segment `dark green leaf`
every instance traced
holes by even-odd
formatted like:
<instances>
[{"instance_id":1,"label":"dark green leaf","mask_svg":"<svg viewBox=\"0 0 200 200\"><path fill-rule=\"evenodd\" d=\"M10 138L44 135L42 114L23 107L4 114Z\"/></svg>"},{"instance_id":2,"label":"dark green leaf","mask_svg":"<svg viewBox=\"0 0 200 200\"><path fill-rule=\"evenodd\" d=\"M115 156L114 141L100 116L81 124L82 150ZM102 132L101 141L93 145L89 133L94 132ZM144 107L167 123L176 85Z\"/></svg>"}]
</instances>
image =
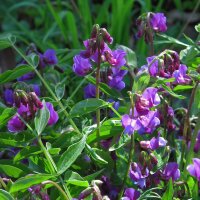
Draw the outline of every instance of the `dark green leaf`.
<instances>
[{"instance_id":1,"label":"dark green leaf","mask_svg":"<svg viewBox=\"0 0 200 200\"><path fill-rule=\"evenodd\" d=\"M40 135L45 128L48 122L50 115L49 111L45 105L45 101L43 101L43 108L39 110L39 113L38 111L37 115L34 120L35 126L36 132L37 130L38 135Z\"/></svg>"},{"instance_id":2,"label":"dark green leaf","mask_svg":"<svg viewBox=\"0 0 200 200\"><path fill-rule=\"evenodd\" d=\"M81 153L83 150L85 146L86 140L86 136L83 136L81 140L78 142L70 146L69 147L61 156L58 162L58 173L60 174L67 170L75 161Z\"/></svg>"},{"instance_id":3,"label":"dark green leaf","mask_svg":"<svg viewBox=\"0 0 200 200\"><path fill-rule=\"evenodd\" d=\"M182 50L181 50L180 54L180 58L183 63L186 64L190 63L199 53L198 49L196 47L192 46L188 46L186 49Z\"/></svg>"},{"instance_id":4,"label":"dark green leaf","mask_svg":"<svg viewBox=\"0 0 200 200\"><path fill-rule=\"evenodd\" d=\"M1 34L0 37L0 50L7 48L11 46L11 44L9 40L9 39L11 36L11 34Z\"/></svg>"},{"instance_id":5,"label":"dark green leaf","mask_svg":"<svg viewBox=\"0 0 200 200\"><path fill-rule=\"evenodd\" d=\"M173 196L174 192L172 179L170 179L168 183L167 189L162 198L162 200L172 200L173 198Z\"/></svg>"},{"instance_id":6,"label":"dark green leaf","mask_svg":"<svg viewBox=\"0 0 200 200\"><path fill-rule=\"evenodd\" d=\"M21 76L30 72L33 71L32 67L31 67L27 65L21 65L12 70L8 70L5 72L1 74L0 75L0 84L3 84L14 80Z\"/></svg>"},{"instance_id":7,"label":"dark green leaf","mask_svg":"<svg viewBox=\"0 0 200 200\"><path fill-rule=\"evenodd\" d=\"M5 108L1 114L0 112L0 126L5 124L5 122L6 124L8 120L16 113L16 109L14 108Z\"/></svg>"},{"instance_id":8,"label":"dark green leaf","mask_svg":"<svg viewBox=\"0 0 200 200\"><path fill-rule=\"evenodd\" d=\"M199 24L195 26L196 31L200 33L200 22Z\"/></svg>"},{"instance_id":9,"label":"dark green leaf","mask_svg":"<svg viewBox=\"0 0 200 200\"><path fill-rule=\"evenodd\" d=\"M21 191L30 187L34 185L40 184L44 181L48 180L48 179L52 178L52 175L42 174L36 174L32 175L29 175L19 179L11 185L10 190L11 193L14 193L18 191Z\"/></svg>"},{"instance_id":10,"label":"dark green leaf","mask_svg":"<svg viewBox=\"0 0 200 200\"><path fill-rule=\"evenodd\" d=\"M98 109L108 107L109 104L106 102L100 99L92 98L91 99L87 99L79 102L73 106L70 112L71 117L78 117L88 113L96 111Z\"/></svg>"}]
</instances>

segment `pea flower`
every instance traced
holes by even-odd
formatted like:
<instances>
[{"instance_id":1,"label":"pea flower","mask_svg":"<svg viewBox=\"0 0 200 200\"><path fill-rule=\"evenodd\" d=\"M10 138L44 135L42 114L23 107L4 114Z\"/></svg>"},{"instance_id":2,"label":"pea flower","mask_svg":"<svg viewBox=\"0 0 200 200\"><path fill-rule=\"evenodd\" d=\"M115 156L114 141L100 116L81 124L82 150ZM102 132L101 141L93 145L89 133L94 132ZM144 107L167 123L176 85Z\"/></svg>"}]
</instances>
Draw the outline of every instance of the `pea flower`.
<instances>
[{"instance_id":1,"label":"pea flower","mask_svg":"<svg viewBox=\"0 0 200 200\"><path fill-rule=\"evenodd\" d=\"M151 26L154 31L159 32L165 32L167 30L166 19L166 18L163 13L152 13L150 21Z\"/></svg>"},{"instance_id":2,"label":"pea flower","mask_svg":"<svg viewBox=\"0 0 200 200\"><path fill-rule=\"evenodd\" d=\"M187 66L182 64L179 66L179 69L174 71L172 76L175 78L175 83L178 84L186 84L190 83L191 80L189 76L186 74L187 70Z\"/></svg>"},{"instance_id":3,"label":"pea flower","mask_svg":"<svg viewBox=\"0 0 200 200\"><path fill-rule=\"evenodd\" d=\"M8 125L7 126L9 131L12 132L20 132L24 130L25 129L25 125L24 122L22 122L20 118L16 115L14 116L8 121Z\"/></svg>"},{"instance_id":4,"label":"pea flower","mask_svg":"<svg viewBox=\"0 0 200 200\"><path fill-rule=\"evenodd\" d=\"M81 55L77 55L74 57L74 61L73 70L78 76L83 76L87 75L92 68L89 59L86 59L80 56Z\"/></svg>"},{"instance_id":5,"label":"pea flower","mask_svg":"<svg viewBox=\"0 0 200 200\"><path fill-rule=\"evenodd\" d=\"M96 96L96 86L92 84L88 84L84 89L84 98L86 99L91 98L95 98Z\"/></svg>"},{"instance_id":6,"label":"pea flower","mask_svg":"<svg viewBox=\"0 0 200 200\"><path fill-rule=\"evenodd\" d=\"M200 159L198 158L194 158L193 160L193 164L187 166L187 169L191 176L197 177L196 178L199 182L200 180Z\"/></svg>"},{"instance_id":7,"label":"pea flower","mask_svg":"<svg viewBox=\"0 0 200 200\"><path fill-rule=\"evenodd\" d=\"M131 164L129 175L132 181L134 181L135 184L139 185L140 188L142 188L146 187L146 178L148 177L149 173L149 172L148 168L144 168L140 165L134 162L134 163Z\"/></svg>"},{"instance_id":8,"label":"pea flower","mask_svg":"<svg viewBox=\"0 0 200 200\"><path fill-rule=\"evenodd\" d=\"M162 172L162 177L163 179L168 181L171 177L173 181L175 181L180 178L180 170L178 168L178 164L175 162L169 162L164 168Z\"/></svg>"},{"instance_id":9,"label":"pea flower","mask_svg":"<svg viewBox=\"0 0 200 200\"><path fill-rule=\"evenodd\" d=\"M54 125L58 120L59 119L58 114L54 109L53 105L51 103L47 102L46 101L46 106L50 113L50 117L48 123L48 125Z\"/></svg>"},{"instance_id":10,"label":"pea flower","mask_svg":"<svg viewBox=\"0 0 200 200\"><path fill-rule=\"evenodd\" d=\"M59 62L58 61L55 50L51 49L47 49L44 53L42 58L45 63L49 65L55 65Z\"/></svg>"},{"instance_id":11,"label":"pea flower","mask_svg":"<svg viewBox=\"0 0 200 200\"><path fill-rule=\"evenodd\" d=\"M41 94L40 87L38 84L32 84L31 86L33 90L36 94L38 96L42 95Z\"/></svg>"},{"instance_id":12,"label":"pea flower","mask_svg":"<svg viewBox=\"0 0 200 200\"><path fill-rule=\"evenodd\" d=\"M127 188L124 193L124 198L123 196L122 200L137 200L139 198L140 194L140 192L132 188Z\"/></svg>"},{"instance_id":13,"label":"pea flower","mask_svg":"<svg viewBox=\"0 0 200 200\"><path fill-rule=\"evenodd\" d=\"M12 106L14 102L14 93L12 89L5 89L3 93L3 97L6 104L10 106Z\"/></svg>"}]
</instances>

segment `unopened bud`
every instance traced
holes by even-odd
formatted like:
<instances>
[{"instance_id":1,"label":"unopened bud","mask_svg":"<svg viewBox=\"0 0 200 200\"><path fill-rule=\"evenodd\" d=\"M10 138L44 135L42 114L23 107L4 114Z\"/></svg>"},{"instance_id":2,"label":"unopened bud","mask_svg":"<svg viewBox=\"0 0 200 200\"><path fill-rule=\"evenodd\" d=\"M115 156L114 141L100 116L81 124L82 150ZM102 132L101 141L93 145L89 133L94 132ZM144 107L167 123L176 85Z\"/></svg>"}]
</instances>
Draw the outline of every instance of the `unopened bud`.
<instances>
[{"instance_id":1,"label":"unopened bud","mask_svg":"<svg viewBox=\"0 0 200 200\"><path fill-rule=\"evenodd\" d=\"M114 65L116 64L116 59L114 59L112 54L108 51L105 51L104 54L106 59L109 64Z\"/></svg>"},{"instance_id":2,"label":"unopened bud","mask_svg":"<svg viewBox=\"0 0 200 200\"><path fill-rule=\"evenodd\" d=\"M95 24L92 29L91 36L91 38L96 38L99 31L99 27L100 28L98 24Z\"/></svg>"},{"instance_id":3,"label":"unopened bud","mask_svg":"<svg viewBox=\"0 0 200 200\"><path fill-rule=\"evenodd\" d=\"M110 35L105 28L101 28L101 30L102 36L104 41L110 44L112 44L113 40L113 39Z\"/></svg>"},{"instance_id":4,"label":"unopened bud","mask_svg":"<svg viewBox=\"0 0 200 200\"><path fill-rule=\"evenodd\" d=\"M151 153L150 156L150 160L152 164L157 165L158 164L158 160L157 159L153 153Z\"/></svg>"},{"instance_id":5,"label":"unopened bud","mask_svg":"<svg viewBox=\"0 0 200 200\"><path fill-rule=\"evenodd\" d=\"M20 94L22 104L26 106L27 105L29 100L26 92L22 91Z\"/></svg>"},{"instance_id":6,"label":"unopened bud","mask_svg":"<svg viewBox=\"0 0 200 200\"><path fill-rule=\"evenodd\" d=\"M90 187L86 189L81 192L79 196L78 200L82 200L94 192L94 189L91 187Z\"/></svg>"},{"instance_id":7,"label":"unopened bud","mask_svg":"<svg viewBox=\"0 0 200 200\"><path fill-rule=\"evenodd\" d=\"M19 108L21 103L21 99L19 94L20 93L16 92L14 94L14 102L16 107Z\"/></svg>"},{"instance_id":8,"label":"unopened bud","mask_svg":"<svg viewBox=\"0 0 200 200\"><path fill-rule=\"evenodd\" d=\"M40 100L36 94L34 93L36 92L30 92L29 95L29 100L32 101L32 102L37 108L41 109L43 106L42 102Z\"/></svg>"}]
</instances>

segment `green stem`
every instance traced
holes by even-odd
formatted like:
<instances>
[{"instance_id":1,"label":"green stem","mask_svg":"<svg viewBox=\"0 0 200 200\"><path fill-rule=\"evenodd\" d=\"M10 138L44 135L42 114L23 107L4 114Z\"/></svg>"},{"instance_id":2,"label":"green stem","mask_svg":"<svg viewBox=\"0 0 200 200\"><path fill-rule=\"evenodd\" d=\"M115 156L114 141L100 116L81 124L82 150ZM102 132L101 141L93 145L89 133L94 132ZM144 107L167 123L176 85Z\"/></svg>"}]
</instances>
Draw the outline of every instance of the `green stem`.
<instances>
[{"instance_id":1,"label":"green stem","mask_svg":"<svg viewBox=\"0 0 200 200\"><path fill-rule=\"evenodd\" d=\"M97 64L96 79L96 98L99 99L100 87L99 88L100 78L100 66L101 60L100 47L98 47L98 60ZM96 133L97 139L100 138L100 129L99 131L100 125L100 110L99 108L96 112L97 129Z\"/></svg>"},{"instance_id":2,"label":"green stem","mask_svg":"<svg viewBox=\"0 0 200 200\"><path fill-rule=\"evenodd\" d=\"M7 187L2 178L0 176L0 183L3 187L6 191L7 189Z\"/></svg>"},{"instance_id":3,"label":"green stem","mask_svg":"<svg viewBox=\"0 0 200 200\"><path fill-rule=\"evenodd\" d=\"M109 107L121 120L121 116L118 112L113 106L114 105L110 104Z\"/></svg>"},{"instance_id":4,"label":"green stem","mask_svg":"<svg viewBox=\"0 0 200 200\"><path fill-rule=\"evenodd\" d=\"M51 184L55 186L60 192L66 200L70 199L68 197L62 189L58 184L52 181L49 180L47 181L42 182L42 185Z\"/></svg>"},{"instance_id":5,"label":"green stem","mask_svg":"<svg viewBox=\"0 0 200 200\"><path fill-rule=\"evenodd\" d=\"M187 111L184 121L183 136L182 146L182 150L181 159L180 166L183 170L184 166L184 164L183 160L186 153L187 141L187 135L188 129L190 125L189 123L190 123L189 121L190 113L194 99L195 93L198 86L198 82L197 82L194 88L193 88L189 103L187 110Z\"/></svg>"},{"instance_id":6,"label":"green stem","mask_svg":"<svg viewBox=\"0 0 200 200\"><path fill-rule=\"evenodd\" d=\"M129 158L127 167L124 178L121 188L121 189L118 196L118 200L121 200L122 197L124 192L124 188L129 174L130 167L132 160L132 159L134 152L134 132L131 136L131 148L129 154Z\"/></svg>"}]
</instances>

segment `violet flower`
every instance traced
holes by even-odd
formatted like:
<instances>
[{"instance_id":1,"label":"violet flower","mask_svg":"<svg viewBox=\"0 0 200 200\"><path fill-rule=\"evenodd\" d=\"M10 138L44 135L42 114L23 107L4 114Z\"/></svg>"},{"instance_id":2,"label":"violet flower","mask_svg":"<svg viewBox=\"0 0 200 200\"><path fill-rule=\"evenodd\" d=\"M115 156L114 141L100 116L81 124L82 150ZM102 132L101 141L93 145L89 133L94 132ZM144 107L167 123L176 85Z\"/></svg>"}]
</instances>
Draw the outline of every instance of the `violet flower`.
<instances>
[{"instance_id":1,"label":"violet flower","mask_svg":"<svg viewBox=\"0 0 200 200\"><path fill-rule=\"evenodd\" d=\"M165 32L167 30L166 19L166 18L163 13L152 13L152 15L150 21L151 26L154 31L159 32Z\"/></svg>"},{"instance_id":2,"label":"violet flower","mask_svg":"<svg viewBox=\"0 0 200 200\"><path fill-rule=\"evenodd\" d=\"M149 173L149 172L148 168L144 168L143 170L142 166L134 162L134 163L131 164L129 175L132 181L134 181L135 185L136 184L141 188L147 187L146 186L146 178L148 177Z\"/></svg>"},{"instance_id":3,"label":"violet flower","mask_svg":"<svg viewBox=\"0 0 200 200\"><path fill-rule=\"evenodd\" d=\"M167 164L162 171L162 177L163 179L168 181L171 177L173 181L175 181L180 178L180 170L178 168L178 164L175 162L171 162L167 163Z\"/></svg>"},{"instance_id":4,"label":"violet flower","mask_svg":"<svg viewBox=\"0 0 200 200\"><path fill-rule=\"evenodd\" d=\"M35 74L34 72L30 72L26 74L25 74L22 76L16 79L19 81L25 81L30 80L34 78Z\"/></svg>"},{"instance_id":5,"label":"violet flower","mask_svg":"<svg viewBox=\"0 0 200 200\"><path fill-rule=\"evenodd\" d=\"M190 83L191 79L186 73L187 71L187 66L182 64L180 64L179 69L174 71L172 75L175 79L175 83L178 84L186 84Z\"/></svg>"},{"instance_id":6,"label":"violet flower","mask_svg":"<svg viewBox=\"0 0 200 200\"><path fill-rule=\"evenodd\" d=\"M47 102L46 101L46 106L50 113L50 117L48 121L48 125L50 125L50 126L55 124L57 122L59 118L58 114L54 109L53 105L51 103Z\"/></svg>"},{"instance_id":7,"label":"violet flower","mask_svg":"<svg viewBox=\"0 0 200 200\"><path fill-rule=\"evenodd\" d=\"M12 106L14 102L14 93L12 89L5 89L3 93L3 97L6 104L10 106Z\"/></svg>"},{"instance_id":8,"label":"violet flower","mask_svg":"<svg viewBox=\"0 0 200 200\"><path fill-rule=\"evenodd\" d=\"M187 169L191 176L197 177L196 178L199 182L200 180L200 159L198 158L193 158L193 164L187 166Z\"/></svg>"},{"instance_id":9,"label":"violet flower","mask_svg":"<svg viewBox=\"0 0 200 200\"><path fill-rule=\"evenodd\" d=\"M43 60L46 64L51 65L55 65L59 62L58 61L55 50L51 49L49 49L45 51L42 58L43 58Z\"/></svg>"},{"instance_id":10,"label":"violet flower","mask_svg":"<svg viewBox=\"0 0 200 200\"><path fill-rule=\"evenodd\" d=\"M88 84L84 89L84 98L86 99L91 98L95 98L96 96L96 86L92 84Z\"/></svg>"},{"instance_id":11,"label":"violet flower","mask_svg":"<svg viewBox=\"0 0 200 200\"><path fill-rule=\"evenodd\" d=\"M33 90L36 94L38 96L42 95L41 94L40 87L38 84L33 84L31 85Z\"/></svg>"},{"instance_id":12,"label":"violet flower","mask_svg":"<svg viewBox=\"0 0 200 200\"><path fill-rule=\"evenodd\" d=\"M86 59L80 56L81 55L76 55L73 60L74 60L73 71L79 76L83 76L87 75L92 68L89 59Z\"/></svg>"},{"instance_id":13,"label":"violet flower","mask_svg":"<svg viewBox=\"0 0 200 200\"><path fill-rule=\"evenodd\" d=\"M137 200L139 198L140 194L140 192L132 188L127 188L124 193L124 198L123 196L122 200Z\"/></svg>"},{"instance_id":14,"label":"violet flower","mask_svg":"<svg viewBox=\"0 0 200 200\"><path fill-rule=\"evenodd\" d=\"M20 118L16 115L12 117L8 122L7 126L9 131L12 132L20 132L24 130L25 129L25 125L24 122L22 122Z\"/></svg>"}]
</instances>

